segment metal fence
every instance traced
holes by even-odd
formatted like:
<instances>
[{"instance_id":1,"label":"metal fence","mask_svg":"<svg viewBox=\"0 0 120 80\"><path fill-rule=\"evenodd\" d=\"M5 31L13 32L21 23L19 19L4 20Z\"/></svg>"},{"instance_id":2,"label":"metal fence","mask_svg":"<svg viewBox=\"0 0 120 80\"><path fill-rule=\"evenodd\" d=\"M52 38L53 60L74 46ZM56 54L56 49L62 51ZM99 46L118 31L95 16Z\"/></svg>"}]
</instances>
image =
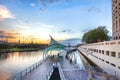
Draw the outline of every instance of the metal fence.
<instances>
[{"instance_id":1,"label":"metal fence","mask_svg":"<svg viewBox=\"0 0 120 80\"><path fill-rule=\"evenodd\" d=\"M58 68L61 80L66 80L63 73L62 69L60 65L60 63L57 62L53 63L53 64L44 78L40 79L43 80L49 80L54 70L54 67L57 67Z\"/></svg>"},{"instance_id":2,"label":"metal fence","mask_svg":"<svg viewBox=\"0 0 120 80\"><path fill-rule=\"evenodd\" d=\"M66 80L64 76L63 71L61 67L60 63L57 63L57 65L58 67L61 80Z\"/></svg>"},{"instance_id":3,"label":"metal fence","mask_svg":"<svg viewBox=\"0 0 120 80\"><path fill-rule=\"evenodd\" d=\"M51 66L51 67L48 71L48 72L45 77L44 77L40 80L49 80L51 75L52 75L52 74L54 70L53 66ZM54 63L53 64L54 66Z\"/></svg>"},{"instance_id":4,"label":"metal fence","mask_svg":"<svg viewBox=\"0 0 120 80\"><path fill-rule=\"evenodd\" d=\"M9 78L8 80L22 80L22 78L33 70L37 68L41 63L45 61L48 57L45 58L39 61L27 68L21 71L16 73Z\"/></svg>"}]
</instances>

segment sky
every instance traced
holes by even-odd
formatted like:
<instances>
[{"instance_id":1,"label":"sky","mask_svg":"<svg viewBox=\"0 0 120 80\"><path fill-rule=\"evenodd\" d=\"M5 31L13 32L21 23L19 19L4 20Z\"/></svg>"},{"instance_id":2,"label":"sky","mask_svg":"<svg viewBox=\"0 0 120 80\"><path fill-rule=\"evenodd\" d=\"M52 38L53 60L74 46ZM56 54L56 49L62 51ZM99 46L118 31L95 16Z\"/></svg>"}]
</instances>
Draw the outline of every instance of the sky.
<instances>
[{"instance_id":1,"label":"sky","mask_svg":"<svg viewBox=\"0 0 120 80\"><path fill-rule=\"evenodd\" d=\"M84 33L99 26L106 26L106 28L110 31L109 34L110 36L112 33L112 23L111 0L0 0L0 41L3 41L7 39L10 42L18 42L20 39L22 43L23 42L30 42L32 41L40 43L46 43L50 39L49 36L50 35L54 38L58 40L61 40L73 38L77 38L81 39Z\"/></svg>"}]
</instances>

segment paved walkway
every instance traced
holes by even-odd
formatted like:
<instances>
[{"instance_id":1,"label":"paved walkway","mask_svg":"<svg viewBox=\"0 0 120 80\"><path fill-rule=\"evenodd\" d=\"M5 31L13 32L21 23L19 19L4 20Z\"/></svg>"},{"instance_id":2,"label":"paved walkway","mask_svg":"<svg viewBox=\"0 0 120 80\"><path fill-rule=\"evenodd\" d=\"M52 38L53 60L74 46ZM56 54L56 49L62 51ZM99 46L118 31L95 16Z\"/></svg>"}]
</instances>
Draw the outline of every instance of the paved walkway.
<instances>
[{"instance_id":1,"label":"paved walkway","mask_svg":"<svg viewBox=\"0 0 120 80\"><path fill-rule=\"evenodd\" d=\"M28 73L28 74L24 76L22 80L42 80L44 77L45 79L45 77L50 69L53 63L49 58L47 60L42 63L39 67L35 69L30 73Z\"/></svg>"},{"instance_id":2,"label":"paved walkway","mask_svg":"<svg viewBox=\"0 0 120 80\"><path fill-rule=\"evenodd\" d=\"M64 52L62 53L63 57L64 58L59 59L59 62L63 70L64 75L66 79L67 80L87 80L88 74L87 72L79 69L74 65L73 64L68 61L70 60L65 59L66 52Z\"/></svg>"}]
</instances>

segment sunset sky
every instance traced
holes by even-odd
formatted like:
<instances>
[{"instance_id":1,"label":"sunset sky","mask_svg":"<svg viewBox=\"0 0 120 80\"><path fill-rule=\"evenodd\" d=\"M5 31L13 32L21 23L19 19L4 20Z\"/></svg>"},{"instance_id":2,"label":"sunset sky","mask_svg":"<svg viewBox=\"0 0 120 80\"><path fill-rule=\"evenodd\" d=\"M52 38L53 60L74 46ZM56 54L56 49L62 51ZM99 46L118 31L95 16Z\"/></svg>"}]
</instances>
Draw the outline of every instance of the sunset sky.
<instances>
[{"instance_id":1,"label":"sunset sky","mask_svg":"<svg viewBox=\"0 0 120 80\"><path fill-rule=\"evenodd\" d=\"M109 31L110 31L109 35L111 35L112 27L111 4L111 0L0 0L0 41L6 40L6 36L9 42L18 42L19 38L21 41L22 42L30 42L32 41L37 42L41 42L41 43L45 42L49 40L49 35L53 36L54 39L60 40L72 38L77 38L81 39L84 33L89 30L97 27L98 26L106 26Z\"/></svg>"}]
</instances>

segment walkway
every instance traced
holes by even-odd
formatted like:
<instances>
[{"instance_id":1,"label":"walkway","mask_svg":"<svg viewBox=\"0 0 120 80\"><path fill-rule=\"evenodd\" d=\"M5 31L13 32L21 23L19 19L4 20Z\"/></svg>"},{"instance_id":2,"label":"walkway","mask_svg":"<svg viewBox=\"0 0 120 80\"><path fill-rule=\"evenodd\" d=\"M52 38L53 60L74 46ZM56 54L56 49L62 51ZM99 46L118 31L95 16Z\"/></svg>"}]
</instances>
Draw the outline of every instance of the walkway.
<instances>
[{"instance_id":1,"label":"walkway","mask_svg":"<svg viewBox=\"0 0 120 80\"><path fill-rule=\"evenodd\" d=\"M67 80L87 80L88 74L87 72L79 69L74 65L69 62L69 60L65 59L66 52L64 50L63 54L62 52L63 58L59 59L59 61L63 70L64 75L66 79Z\"/></svg>"},{"instance_id":2,"label":"walkway","mask_svg":"<svg viewBox=\"0 0 120 80\"><path fill-rule=\"evenodd\" d=\"M30 73L29 73L25 76L24 76L22 80L43 80L43 78L45 78L47 74L53 63L51 60L51 59L48 58L47 60L42 63L39 67L35 69Z\"/></svg>"}]
</instances>

